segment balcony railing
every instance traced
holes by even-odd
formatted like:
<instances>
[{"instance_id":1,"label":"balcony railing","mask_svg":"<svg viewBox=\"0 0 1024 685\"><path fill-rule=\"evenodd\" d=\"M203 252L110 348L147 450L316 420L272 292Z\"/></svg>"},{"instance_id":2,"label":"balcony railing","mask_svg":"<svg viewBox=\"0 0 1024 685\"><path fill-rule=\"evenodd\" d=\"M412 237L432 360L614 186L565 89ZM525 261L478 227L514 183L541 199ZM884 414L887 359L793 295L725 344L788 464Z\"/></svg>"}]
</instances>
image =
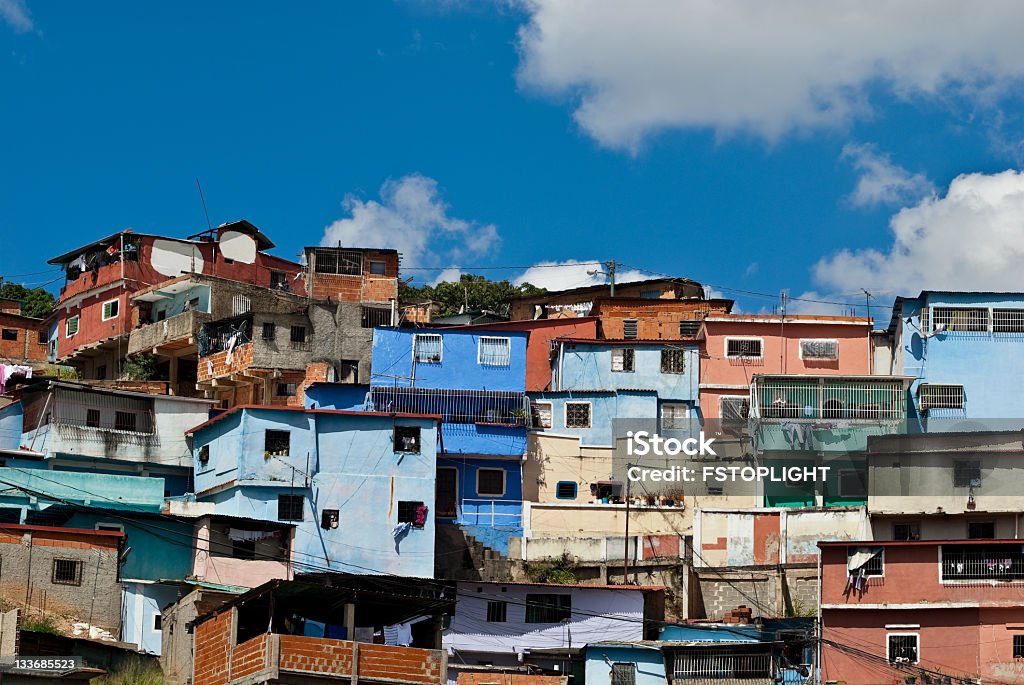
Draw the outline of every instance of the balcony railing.
<instances>
[{"instance_id":1,"label":"balcony railing","mask_svg":"<svg viewBox=\"0 0 1024 685\"><path fill-rule=\"evenodd\" d=\"M460 423L497 424L528 427L530 423L530 404L524 393L471 390L429 389L393 387L373 387L369 393L364 407L365 411L439 414L445 423Z\"/></svg>"},{"instance_id":2,"label":"balcony railing","mask_svg":"<svg viewBox=\"0 0 1024 685\"><path fill-rule=\"evenodd\" d=\"M680 684L699 682L704 683L712 681L726 683L734 683L741 682L747 685L769 685L774 682L772 658L769 652L750 652L724 648L694 648L676 652L674 660L673 682Z\"/></svg>"},{"instance_id":3,"label":"balcony railing","mask_svg":"<svg viewBox=\"0 0 1024 685\"><path fill-rule=\"evenodd\" d=\"M942 580L987 580L1019 581L1024 580L1024 555L1021 545L1011 546L972 546L968 548L942 548Z\"/></svg>"},{"instance_id":4,"label":"balcony railing","mask_svg":"<svg viewBox=\"0 0 1024 685\"><path fill-rule=\"evenodd\" d=\"M800 422L841 421L887 423L906 419L906 391L902 380L854 381L823 377L817 379L795 378L754 378L751 387L750 415L753 420Z\"/></svg>"}]
</instances>

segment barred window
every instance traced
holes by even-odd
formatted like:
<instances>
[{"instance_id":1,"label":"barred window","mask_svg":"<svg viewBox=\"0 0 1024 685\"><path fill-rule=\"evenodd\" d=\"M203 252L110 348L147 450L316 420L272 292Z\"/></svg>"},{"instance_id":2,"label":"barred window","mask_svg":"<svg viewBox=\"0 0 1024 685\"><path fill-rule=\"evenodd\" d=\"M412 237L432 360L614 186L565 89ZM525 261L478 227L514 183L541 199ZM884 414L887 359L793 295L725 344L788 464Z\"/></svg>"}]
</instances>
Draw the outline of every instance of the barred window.
<instances>
[{"instance_id":1,"label":"barred window","mask_svg":"<svg viewBox=\"0 0 1024 685\"><path fill-rule=\"evenodd\" d=\"M571 617L571 594L537 594L527 593L526 598L526 623L558 623Z\"/></svg>"},{"instance_id":2,"label":"barred window","mask_svg":"<svg viewBox=\"0 0 1024 685\"><path fill-rule=\"evenodd\" d=\"M301 495L288 495L282 494L278 496L278 520L285 521L302 521L304 518L304 497Z\"/></svg>"},{"instance_id":3,"label":"barred window","mask_svg":"<svg viewBox=\"0 0 1024 685\"><path fill-rule=\"evenodd\" d=\"M993 332L1000 333L1019 333L1024 332L1024 309L994 309L992 313L993 319Z\"/></svg>"},{"instance_id":4,"label":"barred window","mask_svg":"<svg viewBox=\"0 0 1024 685\"><path fill-rule=\"evenodd\" d=\"M532 427L537 428L552 428L552 404L549 402L531 402Z\"/></svg>"},{"instance_id":5,"label":"barred window","mask_svg":"<svg viewBox=\"0 0 1024 685\"><path fill-rule=\"evenodd\" d=\"M362 307L361 316L361 328L371 328L389 326L391 323L391 312L389 309L377 307Z\"/></svg>"},{"instance_id":6,"label":"barred window","mask_svg":"<svg viewBox=\"0 0 1024 685\"><path fill-rule=\"evenodd\" d=\"M587 402L567 402L565 405L565 424L566 428L591 428L591 405Z\"/></svg>"},{"instance_id":7,"label":"barred window","mask_svg":"<svg viewBox=\"0 0 1024 685\"><path fill-rule=\"evenodd\" d=\"M506 622L507 618L507 601L492 600L487 602L487 622Z\"/></svg>"},{"instance_id":8,"label":"barred window","mask_svg":"<svg viewBox=\"0 0 1024 685\"><path fill-rule=\"evenodd\" d=\"M611 685L635 685L636 681L636 663L613 663L611 671Z\"/></svg>"},{"instance_id":9,"label":"barred window","mask_svg":"<svg viewBox=\"0 0 1024 685\"><path fill-rule=\"evenodd\" d=\"M611 372L634 372L635 351L631 348L613 348L611 352Z\"/></svg>"},{"instance_id":10,"label":"barred window","mask_svg":"<svg viewBox=\"0 0 1024 685\"><path fill-rule=\"evenodd\" d=\"M249 298L245 295L237 294L232 299L232 316L238 316L249 312L251 308L251 303Z\"/></svg>"},{"instance_id":11,"label":"barred window","mask_svg":"<svg viewBox=\"0 0 1024 685\"><path fill-rule=\"evenodd\" d=\"M732 338L726 340L726 356L729 358L760 358L763 354L762 339L738 339Z\"/></svg>"},{"instance_id":12,"label":"barred window","mask_svg":"<svg viewBox=\"0 0 1024 685\"><path fill-rule=\"evenodd\" d=\"M1013 636L1012 655L1014 659L1024 659L1024 634L1015 634Z\"/></svg>"},{"instance_id":13,"label":"barred window","mask_svg":"<svg viewBox=\"0 0 1024 685\"><path fill-rule=\"evenodd\" d=\"M638 319L625 319L623 322L623 339L636 339L638 336Z\"/></svg>"},{"instance_id":14,"label":"barred window","mask_svg":"<svg viewBox=\"0 0 1024 685\"><path fill-rule=\"evenodd\" d=\"M685 372L685 356L686 350L680 349L663 349L661 352L661 373L680 374Z\"/></svg>"},{"instance_id":15,"label":"barred window","mask_svg":"<svg viewBox=\"0 0 1024 685\"><path fill-rule=\"evenodd\" d=\"M482 365L497 366L510 366L510 339L502 337L490 337L486 336L479 339L478 346L478 363Z\"/></svg>"},{"instance_id":16,"label":"barred window","mask_svg":"<svg viewBox=\"0 0 1024 685\"><path fill-rule=\"evenodd\" d=\"M838 360L839 351L838 348L838 341L833 339L800 339L800 356L802 360L821 361L833 361Z\"/></svg>"},{"instance_id":17,"label":"barred window","mask_svg":"<svg viewBox=\"0 0 1024 685\"><path fill-rule=\"evenodd\" d=\"M889 634L887 637L887 646L888 660L892 663L903 663L916 664L918 661L919 645L919 634Z\"/></svg>"},{"instance_id":18,"label":"barred window","mask_svg":"<svg viewBox=\"0 0 1024 685\"><path fill-rule=\"evenodd\" d=\"M66 559L53 559L52 576L52 584L73 585L77 586L81 585L82 571L82 561Z\"/></svg>"},{"instance_id":19,"label":"barred window","mask_svg":"<svg viewBox=\"0 0 1024 685\"><path fill-rule=\"evenodd\" d=\"M137 428L137 416L134 412L120 411L115 411L115 429L121 431L136 432Z\"/></svg>"},{"instance_id":20,"label":"barred window","mask_svg":"<svg viewBox=\"0 0 1024 685\"><path fill-rule=\"evenodd\" d=\"M924 411L931 409L963 409L965 399L963 385L948 385L922 384L918 390L919 410Z\"/></svg>"},{"instance_id":21,"label":"barred window","mask_svg":"<svg viewBox=\"0 0 1024 685\"><path fill-rule=\"evenodd\" d=\"M362 269L362 255L359 251L339 250L335 248L319 248L314 251L315 273L342 275L361 275Z\"/></svg>"},{"instance_id":22,"label":"barred window","mask_svg":"<svg viewBox=\"0 0 1024 685\"><path fill-rule=\"evenodd\" d=\"M413 347L414 361L422 363L440 363L442 359L443 348L442 343L442 336L439 334L415 334L413 337Z\"/></svg>"},{"instance_id":23,"label":"barred window","mask_svg":"<svg viewBox=\"0 0 1024 685\"><path fill-rule=\"evenodd\" d=\"M271 322L264 322L262 325L262 339L265 341L273 341L276 336L276 328L275 323Z\"/></svg>"},{"instance_id":24,"label":"barred window","mask_svg":"<svg viewBox=\"0 0 1024 685\"><path fill-rule=\"evenodd\" d=\"M941 307L934 307L932 311L931 323L934 331L969 332L988 332L989 318L989 312L987 308Z\"/></svg>"}]
</instances>

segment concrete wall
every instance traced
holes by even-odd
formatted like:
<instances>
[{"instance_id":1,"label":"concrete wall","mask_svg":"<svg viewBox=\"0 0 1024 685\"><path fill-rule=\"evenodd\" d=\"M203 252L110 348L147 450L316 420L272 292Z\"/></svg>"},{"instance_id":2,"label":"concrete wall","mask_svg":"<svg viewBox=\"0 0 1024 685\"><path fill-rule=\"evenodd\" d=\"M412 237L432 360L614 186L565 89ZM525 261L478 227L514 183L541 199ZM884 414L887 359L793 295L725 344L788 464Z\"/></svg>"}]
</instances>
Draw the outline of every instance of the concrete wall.
<instances>
[{"instance_id":1,"label":"concrete wall","mask_svg":"<svg viewBox=\"0 0 1024 685\"><path fill-rule=\"evenodd\" d=\"M538 402L551 403L552 427L544 430L544 434L579 438L580 447L612 447L614 442L613 420L618 419L658 419L658 400L656 392L652 390L630 391L578 392L574 391L537 393L531 394L531 401ZM566 402L583 402L591 404L591 426L587 428L566 427Z\"/></svg>"},{"instance_id":2,"label":"concrete wall","mask_svg":"<svg viewBox=\"0 0 1024 685\"><path fill-rule=\"evenodd\" d=\"M742 606L750 608L755 616L763 617L814 616L818 605L818 586L817 569L813 564L764 566L753 568L695 568L691 581L689 611L690 618L703 618L715 620L725 620L731 611Z\"/></svg>"},{"instance_id":3,"label":"concrete wall","mask_svg":"<svg viewBox=\"0 0 1024 685\"><path fill-rule=\"evenodd\" d=\"M606 390L643 389L655 391L660 399L695 403L698 395L699 375L699 355L697 346L677 343L630 345L628 340L617 344L565 342L561 349L561 358L554 362L562 367L556 374L554 385L555 390ZM664 373L661 369L662 351L683 349L685 362L683 373ZM634 372L612 371L612 350L625 348L632 349L634 353Z\"/></svg>"},{"instance_id":4,"label":"concrete wall","mask_svg":"<svg viewBox=\"0 0 1024 685\"><path fill-rule=\"evenodd\" d=\"M175 602L179 593L178 584L147 583L126 581L123 585L123 605L122 609L124 620L121 637L123 641L138 645L139 650L147 653L159 655L162 651L163 629L162 621L160 631L156 627L156 616L162 617L163 610Z\"/></svg>"},{"instance_id":5,"label":"concrete wall","mask_svg":"<svg viewBox=\"0 0 1024 685\"><path fill-rule=\"evenodd\" d=\"M65 525L72 528L96 529L97 525L119 527L125 535L125 546L132 548L124 558L121 566L120 577L127 580L156 581L189 577L191 570L191 543L193 527L191 522L153 516L142 516L134 512L124 514L84 511L73 514Z\"/></svg>"},{"instance_id":6,"label":"concrete wall","mask_svg":"<svg viewBox=\"0 0 1024 685\"><path fill-rule=\"evenodd\" d=\"M248 588L257 587L271 580L278 579L289 580L293 578L291 549L294 533L290 530L277 531L276 535L255 541L255 559L238 559L231 556L232 543L227 533L229 527L245 527L238 524L228 524L205 517L196 522L195 547L192 552L190 576L200 581Z\"/></svg>"},{"instance_id":7,"label":"concrete wall","mask_svg":"<svg viewBox=\"0 0 1024 685\"><path fill-rule=\"evenodd\" d=\"M653 648L649 645L591 645L585 649L585 682L591 685L611 685L611 667L608 663L624 663L636 665L635 681L637 685L664 685L668 681L665 670L665 657L660 649Z\"/></svg>"},{"instance_id":8,"label":"concrete wall","mask_svg":"<svg viewBox=\"0 0 1024 685\"><path fill-rule=\"evenodd\" d=\"M872 511L870 515L871 523L871 540L894 540L894 525L910 523L918 525L921 540L954 540L967 538L969 523L973 521L992 521L994 525L995 539L1013 539L1024 536L1024 524L1019 513L992 514L985 511L971 514L957 514L947 515L943 514L915 515L911 512L893 515L879 514Z\"/></svg>"}]
</instances>

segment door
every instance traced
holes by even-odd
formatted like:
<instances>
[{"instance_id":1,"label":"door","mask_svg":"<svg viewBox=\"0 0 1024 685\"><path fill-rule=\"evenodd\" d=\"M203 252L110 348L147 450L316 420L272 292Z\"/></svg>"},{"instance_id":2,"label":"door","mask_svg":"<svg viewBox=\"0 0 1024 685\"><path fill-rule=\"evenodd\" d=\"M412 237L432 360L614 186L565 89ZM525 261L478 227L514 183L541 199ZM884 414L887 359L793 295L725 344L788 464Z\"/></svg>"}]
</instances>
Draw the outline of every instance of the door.
<instances>
[{"instance_id":1,"label":"door","mask_svg":"<svg viewBox=\"0 0 1024 685\"><path fill-rule=\"evenodd\" d=\"M436 515L440 518L457 518L457 469L448 467L437 468L436 483Z\"/></svg>"}]
</instances>

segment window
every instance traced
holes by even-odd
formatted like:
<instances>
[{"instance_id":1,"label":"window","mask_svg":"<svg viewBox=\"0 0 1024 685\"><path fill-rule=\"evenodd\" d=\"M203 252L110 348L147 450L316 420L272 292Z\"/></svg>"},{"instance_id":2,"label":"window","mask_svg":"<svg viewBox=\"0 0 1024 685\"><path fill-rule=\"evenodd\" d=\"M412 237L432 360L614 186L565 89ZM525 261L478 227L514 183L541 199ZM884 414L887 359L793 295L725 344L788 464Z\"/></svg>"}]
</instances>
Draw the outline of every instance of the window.
<instances>
[{"instance_id":1,"label":"window","mask_svg":"<svg viewBox=\"0 0 1024 685\"><path fill-rule=\"evenodd\" d=\"M48 344L49 340L48 332L44 330L39 330L37 336L37 340L38 344L44 344L42 345Z\"/></svg>"},{"instance_id":2,"label":"window","mask_svg":"<svg viewBox=\"0 0 1024 685\"><path fill-rule=\"evenodd\" d=\"M283 290L287 291L289 288L288 278L286 273L279 271L270 271L270 287L273 289Z\"/></svg>"},{"instance_id":3,"label":"window","mask_svg":"<svg viewBox=\"0 0 1024 685\"><path fill-rule=\"evenodd\" d=\"M295 383L278 383L276 391L277 396L282 396L291 397L296 395L297 388Z\"/></svg>"},{"instance_id":4,"label":"window","mask_svg":"<svg viewBox=\"0 0 1024 685\"><path fill-rule=\"evenodd\" d=\"M102 308L102 313L101 318L105 321L117 317L119 310L119 300L114 299L103 303Z\"/></svg>"},{"instance_id":5,"label":"window","mask_svg":"<svg viewBox=\"0 0 1024 685\"><path fill-rule=\"evenodd\" d=\"M421 428L417 426L395 426L393 436L394 452L419 453L421 448Z\"/></svg>"},{"instance_id":6,"label":"window","mask_svg":"<svg viewBox=\"0 0 1024 685\"><path fill-rule=\"evenodd\" d=\"M357 251L348 251L329 248L321 248L314 251L315 272L320 273L340 275L360 275L362 271L362 254Z\"/></svg>"},{"instance_id":7,"label":"window","mask_svg":"<svg viewBox=\"0 0 1024 685\"><path fill-rule=\"evenodd\" d=\"M532 427L547 429L552 427L552 403L548 402L531 402L531 409Z\"/></svg>"},{"instance_id":8,"label":"window","mask_svg":"<svg viewBox=\"0 0 1024 685\"><path fill-rule=\"evenodd\" d=\"M307 331L305 326L301 325L292 325L290 329L290 341L293 343L304 343L306 340L306 335Z\"/></svg>"},{"instance_id":9,"label":"window","mask_svg":"<svg viewBox=\"0 0 1024 685\"><path fill-rule=\"evenodd\" d=\"M685 404L674 403L670 404L663 404L661 407L661 428L664 430L677 430L687 428L689 423L689 406Z\"/></svg>"},{"instance_id":10,"label":"window","mask_svg":"<svg viewBox=\"0 0 1024 685\"><path fill-rule=\"evenodd\" d=\"M101 421L101 414L99 409L87 409L86 416L86 427L99 428Z\"/></svg>"},{"instance_id":11,"label":"window","mask_svg":"<svg viewBox=\"0 0 1024 685\"><path fill-rule=\"evenodd\" d=\"M638 319L625 319L623 322L623 339L636 339L638 336Z\"/></svg>"},{"instance_id":12,"label":"window","mask_svg":"<svg viewBox=\"0 0 1024 685\"><path fill-rule=\"evenodd\" d=\"M992 313L993 317L992 326L993 333L1019 333L1024 332L1024 310L1020 309L994 309Z\"/></svg>"},{"instance_id":13,"label":"window","mask_svg":"<svg viewBox=\"0 0 1024 685\"><path fill-rule=\"evenodd\" d=\"M304 518L304 497L301 495L288 495L282 494L278 496L278 520L285 521L302 521Z\"/></svg>"},{"instance_id":14,"label":"window","mask_svg":"<svg viewBox=\"0 0 1024 685\"><path fill-rule=\"evenodd\" d=\"M839 419L843 418L845 414L845 410L843 402L838 399L832 398L824 401L822 408L822 418L829 419Z\"/></svg>"},{"instance_id":15,"label":"window","mask_svg":"<svg viewBox=\"0 0 1024 685\"><path fill-rule=\"evenodd\" d=\"M275 340L276 334L276 327L275 323L271 322L264 322L262 325L262 336L261 336L264 341L271 341Z\"/></svg>"},{"instance_id":16,"label":"window","mask_svg":"<svg viewBox=\"0 0 1024 685\"><path fill-rule=\"evenodd\" d=\"M376 307L362 307L361 312L361 328L367 328L391 326L391 312L389 309Z\"/></svg>"},{"instance_id":17,"label":"window","mask_svg":"<svg viewBox=\"0 0 1024 685\"><path fill-rule=\"evenodd\" d=\"M422 501L398 501L398 523L409 523L416 528L422 528L425 526L427 514L427 508Z\"/></svg>"},{"instance_id":18,"label":"window","mask_svg":"<svg viewBox=\"0 0 1024 685\"><path fill-rule=\"evenodd\" d=\"M613 348L611 351L611 372L634 372L635 351L631 348Z\"/></svg>"},{"instance_id":19,"label":"window","mask_svg":"<svg viewBox=\"0 0 1024 685\"><path fill-rule=\"evenodd\" d=\"M994 521L969 521L967 525L968 529L967 535L968 539L995 539L995 525Z\"/></svg>"},{"instance_id":20,"label":"window","mask_svg":"<svg viewBox=\"0 0 1024 685\"><path fill-rule=\"evenodd\" d=\"M82 569L82 562L77 560L61 559L54 559L52 569L52 583L66 585L81 585Z\"/></svg>"},{"instance_id":21,"label":"window","mask_svg":"<svg viewBox=\"0 0 1024 685\"><path fill-rule=\"evenodd\" d=\"M743 432L747 425L749 414L749 396L722 396L720 400L719 409L720 420L723 433L734 435L738 435Z\"/></svg>"},{"instance_id":22,"label":"window","mask_svg":"<svg viewBox=\"0 0 1024 685\"><path fill-rule=\"evenodd\" d=\"M635 685L636 681L636 663L623 663L617 662L612 664L611 673L611 685Z\"/></svg>"},{"instance_id":23,"label":"window","mask_svg":"<svg viewBox=\"0 0 1024 685\"><path fill-rule=\"evenodd\" d=\"M101 365L96 368L96 376L98 380L105 380L107 376L107 365Z\"/></svg>"},{"instance_id":24,"label":"window","mask_svg":"<svg viewBox=\"0 0 1024 685\"><path fill-rule=\"evenodd\" d=\"M844 469L839 471L838 490L839 497L864 497L867 495L865 479L865 473L858 469Z\"/></svg>"},{"instance_id":25,"label":"window","mask_svg":"<svg viewBox=\"0 0 1024 685\"><path fill-rule=\"evenodd\" d=\"M115 411L115 430L132 432L136 432L137 428L137 416L134 412L120 411Z\"/></svg>"},{"instance_id":26,"label":"window","mask_svg":"<svg viewBox=\"0 0 1024 685\"><path fill-rule=\"evenodd\" d=\"M13 329L3 328L2 331L2 340L7 341L17 341L18 337L18 329Z\"/></svg>"},{"instance_id":27,"label":"window","mask_svg":"<svg viewBox=\"0 0 1024 685\"><path fill-rule=\"evenodd\" d=\"M233 296L232 303L232 316L238 316L250 312L251 304L250 299L246 296L241 294L237 294Z\"/></svg>"},{"instance_id":28,"label":"window","mask_svg":"<svg viewBox=\"0 0 1024 685\"><path fill-rule=\"evenodd\" d=\"M439 334L415 334L413 337L413 347L414 361L421 363L441 363L442 359L442 336Z\"/></svg>"},{"instance_id":29,"label":"window","mask_svg":"<svg viewBox=\"0 0 1024 685\"><path fill-rule=\"evenodd\" d=\"M231 554L232 558L243 560L256 560L256 540L231 540L232 548Z\"/></svg>"},{"instance_id":30,"label":"window","mask_svg":"<svg viewBox=\"0 0 1024 685\"><path fill-rule=\"evenodd\" d=\"M834 361L838 360L838 341L834 339L801 339L799 343L799 354L801 359L812 361Z\"/></svg>"},{"instance_id":31,"label":"window","mask_svg":"<svg viewBox=\"0 0 1024 685\"><path fill-rule=\"evenodd\" d=\"M322 511L321 518L321 528L326 530L339 528L340 522L340 510L336 509L326 509Z\"/></svg>"},{"instance_id":32,"label":"window","mask_svg":"<svg viewBox=\"0 0 1024 685\"><path fill-rule=\"evenodd\" d=\"M386 262L382 261L371 260L369 263L369 273L372 275L386 275Z\"/></svg>"},{"instance_id":33,"label":"window","mask_svg":"<svg viewBox=\"0 0 1024 685\"><path fill-rule=\"evenodd\" d=\"M562 499L573 500L577 498L578 487L576 482L572 481L559 481L556 485L556 499Z\"/></svg>"},{"instance_id":34,"label":"window","mask_svg":"<svg viewBox=\"0 0 1024 685\"><path fill-rule=\"evenodd\" d=\"M918 402L920 411L925 412L931 409L963 409L965 404L964 389L962 385L946 385L922 384L918 390Z\"/></svg>"},{"instance_id":35,"label":"window","mask_svg":"<svg viewBox=\"0 0 1024 685\"><path fill-rule=\"evenodd\" d=\"M678 327L679 337L691 337L696 336L699 332L702 321L696 320L689 320L687 321L680 321Z\"/></svg>"},{"instance_id":36,"label":"window","mask_svg":"<svg viewBox=\"0 0 1024 685\"><path fill-rule=\"evenodd\" d=\"M153 630L157 632L162 631L162 614L154 614L154 625Z\"/></svg>"},{"instance_id":37,"label":"window","mask_svg":"<svg viewBox=\"0 0 1024 685\"><path fill-rule=\"evenodd\" d=\"M505 495L505 471L501 469L481 468L477 470L477 494L480 496L487 496L500 497Z\"/></svg>"},{"instance_id":38,"label":"window","mask_svg":"<svg viewBox=\"0 0 1024 685\"><path fill-rule=\"evenodd\" d=\"M893 539L899 541L913 541L920 540L920 524L916 522L906 522L902 523L893 523Z\"/></svg>"},{"instance_id":39,"label":"window","mask_svg":"<svg viewBox=\"0 0 1024 685\"><path fill-rule=\"evenodd\" d=\"M731 338L726 338L726 358L753 358L758 359L763 356L763 341L759 339Z\"/></svg>"},{"instance_id":40,"label":"window","mask_svg":"<svg viewBox=\"0 0 1024 685\"><path fill-rule=\"evenodd\" d=\"M526 598L526 623L558 623L571 617L571 594L539 594L527 593Z\"/></svg>"},{"instance_id":41,"label":"window","mask_svg":"<svg viewBox=\"0 0 1024 685\"><path fill-rule=\"evenodd\" d=\"M74 315L66 319L65 327L66 337L71 337L78 333L80 319L79 315Z\"/></svg>"},{"instance_id":42,"label":"window","mask_svg":"<svg viewBox=\"0 0 1024 685\"><path fill-rule=\"evenodd\" d=\"M661 352L661 373L680 374L685 372L685 356L686 350L680 349L663 349Z\"/></svg>"},{"instance_id":43,"label":"window","mask_svg":"<svg viewBox=\"0 0 1024 685\"><path fill-rule=\"evenodd\" d=\"M854 554L867 553L875 553L863 564L859 568L863 570L866 577L880 577L884 575L884 549L879 547L849 547L847 550L848 560L853 558Z\"/></svg>"},{"instance_id":44,"label":"window","mask_svg":"<svg viewBox=\"0 0 1024 685\"><path fill-rule=\"evenodd\" d=\"M506 622L507 618L507 602L498 600L487 601L487 622Z\"/></svg>"},{"instance_id":45,"label":"window","mask_svg":"<svg viewBox=\"0 0 1024 685\"><path fill-rule=\"evenodd\" d=\"M288 456L290 451L290 431L274 430L268 430L265 430L265 456Z\"/></svg>"},{"instance_id":46,"label":"window","mask_svg":"<svg viewBox=\"0 0 1024 685\"><path fill-rule=\"evenodd\" d=\"M1015 634L1013 637L1013 643L1012 647L1013 651L1012 655L1014 659L1024 659L1024 634Z\"/></svg>"},{"instance_id":47,"label":"window","mask_svg":"<svg viewBox=\"0 0 1024 685\"><path fill-rule=\"evenodd\" d=\"M987 332L989 323L989 312L987 308L935 307L933 307L931 319L932 331L969 332Z\"/></svg>"},{"instance_id":48,"label":"window","mask_svg":"<svg viewBox=\"0 0 1024 685\"><path fill-rule=\"evenodd\" d=\"M954 461L953 468L953 486L961 488L968 487L979 487L981 483L981 470L980 461Z\"/></svg>"},{"instance_id":49,"label":"window","mask_svg":"<svg viewBox=\"0 0 1024 685\"><path fill-rule=\"evenodd\" d=\"M115 532L124 532L124 528L122 524L118 523L99 522L95 524L94 528L96 531Z\"/></svg>"},{"instance_id":50,"label":"window","mask_svg":"<svg viewBox=\"0 0 1024 685\"><path fill-rule=\"evenodd\" d=\"M897 633L892 633L887 635L887 658L890 663L903 663L916 664L918 661L919 645L919 634Z\"/></svg>"},{"instance_id":51,"label":"window","mask_svg":"<svg viewBox=\"0 0 1024 685\"><path fill-rule=\"evenodd\" d=\"M478 363L482 365L499 366L510 366L510 339L501 337L485 337L480 338L478 345Z\"/></svg>"},{"instance_id":52,"label":"window","mask_svg":"<svg viewBox=\"0 0 1024 685\"><path fill-rule=\"evenodd\" d=\"M198 461L202 464L206 464L209 462L210 452L210 445L203 445L198 452Z\"/></svg>"},{"instance_id":53,"label":"window","mask_svg":"<svg viewBox=\"0 0 1024 685\"><path fill-rule=\"evenodd\" d=\"M565 428L591 428L591 406L589 402L567 402L565 405Z\"/></svg>"},{"instance_id":54,"label":"window","mask_svg":"<svg viewBox=\"0 0 1024 685\"><path fill-rule=\"evenodd\" d=\"M337 382L345 384L354 384L358 383L359 373L359 364L358 360L340 360L338 368L338 375Z\"/></svg>"}]
</instances>

